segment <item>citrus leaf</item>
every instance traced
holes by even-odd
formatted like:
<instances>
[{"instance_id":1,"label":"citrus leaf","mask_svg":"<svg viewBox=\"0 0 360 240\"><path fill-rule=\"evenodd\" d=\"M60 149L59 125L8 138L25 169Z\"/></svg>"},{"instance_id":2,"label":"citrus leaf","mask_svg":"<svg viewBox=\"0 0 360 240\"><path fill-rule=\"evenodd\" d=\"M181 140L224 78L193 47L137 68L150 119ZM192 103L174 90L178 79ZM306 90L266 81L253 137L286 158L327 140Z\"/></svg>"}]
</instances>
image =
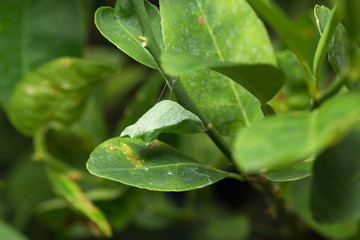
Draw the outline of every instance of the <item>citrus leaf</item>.
<instances>
[{"instance_id":1,"label":"citrus leaf","mask_svg":"<svg viewBox=\"0 0 360 240\"><path fill-rule=\"evenodd\" d=\"M101 80L113 72L113 71L106 66L100 64L73 58L60 58L44 65L26 76L17 86L10 101L8 114L12 123L18 130L27 135L33 135L38 129L50 124L54 126L62 126L71 123L80 113L86 98L93 86Z\"/></svg>"},{"instance_id":2,"label":"citrus leaf","mask_svg":"<svg viewBox=\"0 0 360 240\"><path fill-rule=\"evenodd\" d=\"M146 145L139 139L133 139L116 137L108 140L98 146L92 153L87 163L87 167L90 172L97 176L120 182L127 185L158 191L185 191L204 187L214 183L226 177L228 173L222 171L206 165L199 163L167 145L158 141L154 141Z\"/></svg>"},{"instance_id":3,"label":"citrus leaf","mask_svg":"<svg viewBox=\"0 0 360 240\"><path fill-rule=\"evenodd\" d=\"M189 73L206 68L209 68L222 74L228 77L241 85L251 93L263 103L265 103L273 98L275 95L281 88L284 83L283 79L284 77L283 73L273 65L269 64L241 64L237 63L216 61L216 60L205 59L178 52L173 52L165 51L161 57L165 71L174 75L179 75L185 73Z\"/></svg>"},{"instance_id":4,"label":"citrus leaf","mask_svg":"<svg viewBox=\"0 0 360 240\"><path fill-rule=\"evenodd\" d=\"M312 170L313 162L312 160L309 160L305 161L294 163L284 166L270 170L266 172L266 176L269 180L274 181L293 181L301 179L308 177L312 175Z\"/></svg>"},{"instance_id":5,"label":"citrus leaf","mask_svg":"<svg viewBox=\"0 0 360 240\"><path fill-rule=\"evenodd\" d=\"M340 23L337 27L329 45L328 54L328 58L330 63L334 70L338 73L343 69L348 60L349 55L348 36L344 26ZM320 34L322 34L324 30L331 13L331 10L324 6L316 5L314 10L315 18L316 16L316 21Z\"/></svg>"},{"instance_id":6,"label":"citrus leaf","mask_svg":"<svg viewBox=\"0 0 360 240\"><path fill-rule=\"evenodd\" d=\"M335 97L322 105L319 110L314 111L310 113L303 112L294 114L284 114L262 120L251 125L250 127L239 132L235 140L233 148L233 155L236 163L239 168L248 172L257 172L262 169L272 169L294 162L305 159L314 154L318 154L344 137L350 129L357 121L360 113L360 107L358 103L360 100L360 95L358 91L354 91L350 93Z\"/></svg>"},{"instance_id":7,"label":"citrus leaf","mask_svg":"<svg viewBox=\"0 0 360 240\"><path fill-rule=\"evenodd\" d=\"M311 196L311 208L315 219L321 222L326 222L330 223L342 220L356 219L360 218L360 161L360 151L359 147L360 141L360 135L359 131L353 131L342 141L337 145L329 149L320 155L316 160L314 166L314 175L312 183Z\"/></svg>"},{"instance_id":8,"label":"citrus leaf","mask_svg":"<svg viewBox=\"0 0 360 240\"><path fill-rule=\"evenodd\" d=\"M9 1L0 1L0 9L2 10L0 16L0 54L1 58L0 71L0 105L7 107L9 101L12 93L16 85L27 73L32 71L47 62L56 58L64 56L69 56L80 57L83 51L85 30L83 22L82 7L79 2L71 0L64 0L57 3L55 9L53 2L45 0L37 0L33 1L25 0L13 0Z\"/></svg>"},{"instance_id":9,"label":"citrus leaf","mask_svg":"<svg viewBox=\"0 0 360 240\"><path fill-rule=\"evenodd\" d=\"M66 174L62 173L56 169L48 166L48 172L50 179L58 194L59 194L77 210L86 216L90 219L97 225L104 235L108 237L112 236L112 232L111 228L104 215L86 196L81 190L77 183L70 179L70 177Z\"/></svg>"},{"instance_id":10,"label":"citrus leaf","mask_svg":"<svg viewBox=\"0 0 360 240\"><path fill-rule=\"evenodd\" d=\"M245 0L196 0L182 1L160 0L160 11L161 15L165 50L178 52L212 60L224 62L233 62L239 64L268 64L276 66L276 61L270 39L263 24ZM203 113L223 135L234 135L236 129L249 125L253 121L262 118L262 114L259 101L245 89L225 76L209 69L207 69L188 74L181 74L179 77L192 98Z\"/></svg>"},{"instance_id":11,"label":"citrus leaf","mask_svg":"<svg viewBox=\"0 0 360 240\"><path fill-rule=\"evenodd\" d=\"M299 181L294 181L290 183L285 191L285 199L290 210L294 212L301 218L304 223L323 236L327 239L348 239L354 236L358 231L358 225L356 220L352 220L340 221L333 223L321 223L315 220L312 214L310 206L310 201L311 185L312 177L307 178Z\"/></svg>"},{"instance_id":12,"label":"citrus leaf","mask_svg":"<svg viewBox=\"0 0 360 240\"><path fill-rule=\"evenodd\" d=\"M139 37L143 37L143 35L138 18L134 9L130 8L126 14L115 14L114 9L107 7L100 7L95 14L95 23L101 34L122 51L139 62L153 69L158 69L158 66L154 59L148 50L143 46L143 42ZM151 22L153 31L158 44L159 44L162 49L162 39L160 17L158 9L153 5L146 1L145 0L145 5L149 19Z\"/></svg>"},{"instance_id":13,"label":"citrus leaf","mask_svg":"<svg viewBox=\"0 0 360 240\"><path fill-rule=\"evenodd\" d=\"M132 138L138 138L143 140L146 145L151 141L157 138L162 132L166 133L187 134L191 134L203 132L205 131L205 127L203 125L201 121L197 116L185 109L180 105L173 101L167 100L163 100L157 104L149 110L134 124L128 127L121 133L121 137L128 136Z\"/></svg>"}]
</instances>

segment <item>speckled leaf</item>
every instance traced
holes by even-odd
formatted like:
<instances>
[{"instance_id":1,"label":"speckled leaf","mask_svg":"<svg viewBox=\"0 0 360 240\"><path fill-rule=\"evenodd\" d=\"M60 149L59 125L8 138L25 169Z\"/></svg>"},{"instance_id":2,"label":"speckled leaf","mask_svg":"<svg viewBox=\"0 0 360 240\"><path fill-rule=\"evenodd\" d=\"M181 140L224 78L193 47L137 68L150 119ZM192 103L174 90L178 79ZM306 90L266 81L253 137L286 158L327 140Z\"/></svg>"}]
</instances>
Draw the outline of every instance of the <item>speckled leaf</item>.
<instances>
[{"instance_id":1,"label":"speckled leaf","mask_svg":"<svg viewBox=\"0 0 360 240\"><path fill-rule=\"evenodd\" d=\"M132 138L138 138L143 140L146 145L151 141L155 139L162 133L191 134L203 132L205 131L205 127L203 125L201 121L197 116L185 109L180 105L173 101L167 100L163 100L155 105L149 110L134 124L128 127L121 133L121 137L128 136Z\"/></svg>"},{"instance_id":2,"label":"speckled leaf","mask_svg":"<svg viewBox=\"0 0 360 240\"><path fill-rule=\"evenodd\" d=\"M221 171L210 166L199 163L167 145L158 141L154 141L147 145L144 144L142 140L117 137L106 141L97 147L91 154L90 158L87 163L88 170L94 175L120 182L127 185L158 191L183 191L205 187L218 181L226 177L228 173Z\"/></svg>"},{"instance_id":3,"label":"speckled leaf","mask_svg":"<svg viewBox=\"0 0 360 240\"><path fill-rule=\"evenodd\" d=\"M160 11L162 19L162 24L165 50L180 52L213 60L245 64L250 63L254 64L259 63L277 65L270 40L262 23L245 0L212 0L208 1L200 0L177 1L167 0L160 0ZM223 75L211 70L204 70L189 74L179 75L189 93L203 113L209 118L222 134L234 134L235 129L248 125L252 121L262 118L259 102L246 90Z\"/></svg>"},{"instance_id":4,"label":"speckled leaf","mask_svg":"<svg viewBox=\"0 0 360 240\"><path fill-rule=\"evenodd\" d=\"M93 85L97 83L113 72L113 71L106 66L100 64L73 58L60 58L44 65L33 72L28 74L17 86L10 101L8 114L12 123L18 130L27 135L33 135L38 129L50 124L54 127L58 127L66 125L72 122L78 115L81 111L85 99Z\"/></svg>"},{"instance_id":5,"label":"speckled leaf","mask_svg":"<svg viewBox=\"0 0 360 240\"><path fill-rule=\"evenodd\" d=\"M83 22L82 7L80 1L64 0L57 3L54 8L54 2L46 0L0 0L0 7L1 11L0 18L0 56L1 60L0 69L0 105L7 107L9 101L14 88L19 81L29 72L37 68L46 62L62 56L69 56L80 57L84 46L84 39L85 31Z\"/></svg>"},{"instance_id":6,"label":"speckled leaf","mask_svg":"<svg viewBox=\"0 0 360 240\"><path fill-rule=\"evenodd\" d=\"M163 53L161 58L165 72L175 75L180 75L184 73L190 73L207 68L209 68L222 74L228 77L241 85L263 103L265 103L273 98L283 85L284 81L283 82L284 75L280 70L273 65L267 64L240 64L206 59L178 52L171 52L167 51Z\"/></svg>"},{"instance_id":7,"label":"speckled leaf","mask_svg":"<svg viewBox=\"0 0 360 240\"><path fill-rule=\"evenodd\" d=\"M252 173L257 172L262 169L272 169L307 158L324 150L341 139L357 121L360 113L360 94L357 90L350 93L335 97L322 105L320 109L309 113L305 112L293 114L284 114L262 120L239 132L235 140L233 148L233 155L236 163L239 168L247 172Z\"/></svg>"},{"instance_id":8,"label":"speckled leaf","mask_svg":"<svg viewBox=\"0 0 360 240\"><path fill-rule=\"evenodd\" d=\"M136 13L133 8L129 8L126 14L115 14L114 9L107 7L100 7L95 14L95 23L101 34L122 51L139 62L151 68L158 69L158 67L154 59L148 50L142 46L142 40L137 36L143 36L143 34ZM160 17L158 9L153 5L145 1L145 5L147 10L148 16L151 22L156 39L162 49L162 39Z\"/></svg>"},{"instance_id":9,"label":"speckled leaf","mask_svg":"<svg viewBox=\"0 0 360 240\"><path fill-rule=\"evenodd\" d=\"M360 219L360 150L359 146L360 142L360 131L354 131L340 143L334 147L327 150L316 159L314 166L314 175L312 183L311 196L311 208L315 219L322 222L333 222L341 220L356 219Z\"/></svg>"},{"instance_id":10,"label":"speckled leaf","mask_svg":"<svg viewBox=\"0 0 360 240\"><path fill-rule=\"evenodd\" d=\"M273 169L267 172L266 171L266 176L269 180L274 181L293 181L301 179L308 177L312 175L312 172L313 160L308 160L306 161L292 163L288 165Z\"/></svg>"},{"instance_id":11,"label":"speckled leaf","mask_svg":"<svg viewBox=\"0 0 360 240\"><path fill-rule=\"evenodd\" d=\"M285 200L289 209L297 214L302 220L306 225L310 227L318 233L325 237L325 239L348 239L356 234L358 230L358 224L356 220L338 221L336 223L326 224L317 222L312 215L312 212L310 208L310 192L312 177L310 177L305 179L289 183L284 195L285 195Z\"/></svg>"},{"instance_id":12,"label":"speckled leaf","mask_svg":"<svg viewBox=\"0 0 360 240\"><path fill-rule=\"evenodd\" d=\"M348 53L349 49L348 42L348 35L343 25L339 24L336 29L334 34L331 40L328 51L328 58L330 63L334 70L338 73L343 69L345 65L348 60ZM316 5L314 10L315 18L316 16L316 21L320 34L322 34L324 30L329 17L331 13L331 10L324 6Z\"/></svg>"},{"instance_id":13,"label":"speckled leaf","mask_svg":"<svg viewBox=\"0 0 360 240\"><path fill-rule=\"evenodd\" d=\"M86 216L90 219L97 225L104 235L108 237L112 236L112 232L111 228L104 215L86 196L81 190L79 186L64 173L62 173L55 169L48 166L48 173L51 181L54 187L58 194L59 194L77 210Z\"/></svg>"}]
</instances>

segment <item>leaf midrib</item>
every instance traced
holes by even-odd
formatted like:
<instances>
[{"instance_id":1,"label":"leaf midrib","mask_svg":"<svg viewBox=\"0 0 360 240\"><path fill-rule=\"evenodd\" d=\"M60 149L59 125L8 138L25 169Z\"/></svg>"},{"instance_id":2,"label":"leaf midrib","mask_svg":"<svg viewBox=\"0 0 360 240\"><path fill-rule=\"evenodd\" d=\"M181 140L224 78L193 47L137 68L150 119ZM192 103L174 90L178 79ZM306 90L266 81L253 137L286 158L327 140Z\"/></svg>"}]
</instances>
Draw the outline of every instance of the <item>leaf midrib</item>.
<instances>
[{"instance_id":1,"label":"leaf midrib","mask_svg":"<svg viewBox=\"0 0 360 240\"><path fill-rule=\"evenodd\" d=\"M221 51L218 45L214 35L208 23L207 18L202 8L201 4L199 4L199 0L197 0L197 5L200 11L204 21L206 27L211 37L221 61L224 62L224 59ZM237 91L236 90L234 82L229 78L227 77L228 80L236 100L238 106L244 118L245 124L246 126L250 126L250 122L243 105L241 101Z\"/></svg>"},{"instance_id":2,"label":"leaf midrib","mask_svg":"<svg viewBox=\"0 0 360 240\"><path fill-rule=\"evenodd\" d=\"M144 167L134 168L107 168L106 171L124 171L139 170L143 170L147 169L147 170L159 168L172 167L187 166L194 166L209 169L216 172L222 173L226 175L227 175L227 172L212 167L208 167L203 165L199 163L178 163L174 164L170 164L155 166ZM105 168L102 168L101 171L104 171Z\"/></svg>"}]
</instances>

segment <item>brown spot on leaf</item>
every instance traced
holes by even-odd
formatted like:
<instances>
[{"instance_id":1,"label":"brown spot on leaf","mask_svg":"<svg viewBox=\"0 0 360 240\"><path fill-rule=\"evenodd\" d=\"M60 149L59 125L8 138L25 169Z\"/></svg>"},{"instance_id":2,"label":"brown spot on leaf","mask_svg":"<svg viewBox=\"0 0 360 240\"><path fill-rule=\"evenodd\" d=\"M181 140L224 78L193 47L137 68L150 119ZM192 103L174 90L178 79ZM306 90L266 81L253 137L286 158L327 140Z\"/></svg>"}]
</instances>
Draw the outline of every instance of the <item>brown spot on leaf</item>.
<instances>
[{"instance_id":1,"label":"brown spot on leaf","mask_svg":"<svg viewBox=\"0 0 360 240\"><path fill-rule=\"evenodd\" d=\"M110 145L109 149L113 151L116 151L118 149L115 147Z\"/></svg>"},{"instance_id":2,"label":"brown spot on leaf","mask_svg":"<svg viewBox=\"0 0 360 240\"><path fill-rule=\"evenodd\" d=\"M199 16L197 20L197 21L199 25L203 25L204 24L204 20L202 16Z\"/></svg>"},{"instance_id":3,"label":"brown spot on leaf","mask_svg":"<svg viewBox=\"0 0 360 240\"><path fill-rule=\"evenodd\" d=\"M134 163L135 167L140 167L144 166L141 164L145 161L140 157L140 155L132 151L132 150L127 144L123 143L121 143L121 150L124 155L125 155L126 159Z\"/></svg>"}]
</instances>

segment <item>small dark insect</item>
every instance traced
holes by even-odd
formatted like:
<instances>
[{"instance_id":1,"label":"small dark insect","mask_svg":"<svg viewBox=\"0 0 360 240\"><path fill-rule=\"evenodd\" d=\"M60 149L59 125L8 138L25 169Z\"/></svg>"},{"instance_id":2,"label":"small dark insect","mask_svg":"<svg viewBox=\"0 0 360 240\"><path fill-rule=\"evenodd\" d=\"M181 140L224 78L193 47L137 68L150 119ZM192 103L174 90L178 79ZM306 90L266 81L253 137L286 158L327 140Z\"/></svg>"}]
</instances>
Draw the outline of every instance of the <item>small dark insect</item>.
<instances>
[{"instance_id":1,"label":"small dark insect","mask_svg":"<svg viewBox=\"0 0 360 240\"><path fill-rule=\"evenodd\" d=\"M154 141L155 142L151 142L147 145L152 148L160 147L160 144Z\"/></svg>"},{"instance_id":2,"label":"small dark insect","mask_svg":"<svg viewBox=\"0 0 360 240\"><path fill-rule=\"evenodd\" d=\"M203 25L204 24L204 20L202 16L199 16L197 20L197 21L199 25Z\"/></svg>"}]
</instances>

